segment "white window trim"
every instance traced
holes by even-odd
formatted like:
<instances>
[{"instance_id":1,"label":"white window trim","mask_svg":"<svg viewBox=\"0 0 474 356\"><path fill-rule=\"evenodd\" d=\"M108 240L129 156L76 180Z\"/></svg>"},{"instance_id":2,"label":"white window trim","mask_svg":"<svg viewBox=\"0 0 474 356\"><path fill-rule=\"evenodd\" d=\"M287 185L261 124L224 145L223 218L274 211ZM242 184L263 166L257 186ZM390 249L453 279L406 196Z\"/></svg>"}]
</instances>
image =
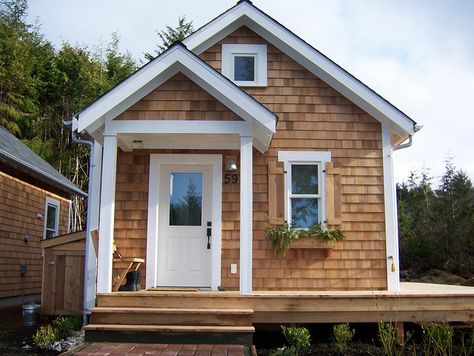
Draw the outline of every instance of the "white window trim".
<instances>
[{"instance_id":1,"label":"white window trim","mask_svg":"<svg viewBox=\"0 0 474 356\"><path fill-rule=\"evenodd\" d=\"M59 230L59 221L60 203L59 201L50 197L46 197L45 202L44 222L43 233L43 239L46 239L47 223L48 206L51 205L56 207L55 226L55 228L53 236L54 237L58 236Z\"/></svg>"},{"instance_id":2,"label":"white window trim","mask_svg":"<svg viewBox=\"0 0 474 356\"><path fill-rule=\"evenodd\" d=\"M293 195L291 192L291 164L313 164L318 165L319 172L318 179L319 194L311 194L311 197L319 198L319 223L326 224L326 192L325 181L326 176L325 165L327 162L331 162L331 153L326 151L278 151L278 161L284 163L284 167L285 175L284 179L285 199L285 219L287 223L291 224L291 217L290 200ZM305 195L297 195L303 197Z\"/></svg>"},{"instance_id":3,"label":"white window trim","mask_svg":"<svg viewBox=\"0 0 474 356\"><path fill-rule=\"evenodd\" d=\"M222 74L231 80L237 85L245 87L263 87L267 86L267 45L263 44L222 44ZM234 56L247 56L255 58L255 81L238 81L234 80Z\"/></svg>"}]
</instances>

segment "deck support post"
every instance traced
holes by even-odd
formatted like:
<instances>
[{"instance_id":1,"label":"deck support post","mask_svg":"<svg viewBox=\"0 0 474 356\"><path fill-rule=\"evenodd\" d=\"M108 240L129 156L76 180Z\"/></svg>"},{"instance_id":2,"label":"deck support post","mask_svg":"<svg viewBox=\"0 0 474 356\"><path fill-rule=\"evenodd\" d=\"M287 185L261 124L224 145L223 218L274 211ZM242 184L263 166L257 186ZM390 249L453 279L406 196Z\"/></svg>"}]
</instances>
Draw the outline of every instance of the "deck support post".
<instances>
[{"instance_id":1,"label":"deck support post","mask_svg":"<svg viewBox=\"0 0 474 356\"><path fill-rule=\"evenodd\" d=\"M253 140L252 136L241 136L240 139L240 294L247 295L252 293L252 261L253 211L253 185L252 181L253 171Z\"/></svg>"},{"instance_id":2,"label":"deck support post","mask_svg":"<svg viewBox=\"0 0 474 356\"><path fill-rule=\"evenodd\" d=\"M101 175L102 153L102 146L99 142L95 141L91 151L91 167L89 175L90 182L89 186L87 206L87 222L88 220L86 235L85 273L84 278L84 310L89 310L95 306L96 279L97 275L97 252L94 247L91 237L91 231L99 229L99 214Z\"/></svg>"},{"instance_id":3,"label":"deck support post","mask_svg":"<svg viewBox=\"0 0 474 356\"><path fill-rule=\"evenodd\" d=\"M395 292L400 292L399 259L398 230L398 224L395 181L393 163L393 148L390 125L389 123L385 122L382 125L383 162L384 184L385 225L386 234L387 272L387 283L388 291Z\"/></svg>"},{"instance_id":4,"label":"deck support post","mask_svg":"<svg viewBox=\"0 0 474 356\"><path fill-rule=\"evenodd\" d=\"M116 172L117 150L117 138L115 134L104 134L104 144L101 193L100 212L99 245L98 260L97 293L110 293L112 289L113 245L114 237L115 190L116 188Z\"/></svg>"},{"instance_id":5,"label":"deck support post","mask_svg":"<svg viewBox=\"0 0 474 356\"><path fill-rule=\"evenodd\" d=\"M405 322L396 322L395 327L396 327L397 335L397 341L399 345L403 345L405 342L404 323Z\"/></svg>"}]
</instances>

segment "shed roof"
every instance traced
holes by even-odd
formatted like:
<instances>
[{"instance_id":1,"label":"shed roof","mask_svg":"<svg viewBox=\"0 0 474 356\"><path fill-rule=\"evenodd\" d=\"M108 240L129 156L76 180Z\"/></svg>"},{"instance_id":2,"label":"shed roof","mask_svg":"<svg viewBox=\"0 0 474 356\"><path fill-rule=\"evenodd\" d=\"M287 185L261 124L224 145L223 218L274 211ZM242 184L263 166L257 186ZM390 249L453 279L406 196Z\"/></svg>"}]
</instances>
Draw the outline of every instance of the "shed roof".
<instances>
[{"instance_id":1,"label":"shed roof","mask_svg":"<svg viewBox=\"0 0 474 356\"><path fill-rule=\"evenodd\" d=\"M83 196L87 195L61 174L48 163L35 153L8 131L4 128L0 126L0 158L5 161L14 166L22 169L43 181L57 187L62 190Z\"/></svg>"}]
</instances>

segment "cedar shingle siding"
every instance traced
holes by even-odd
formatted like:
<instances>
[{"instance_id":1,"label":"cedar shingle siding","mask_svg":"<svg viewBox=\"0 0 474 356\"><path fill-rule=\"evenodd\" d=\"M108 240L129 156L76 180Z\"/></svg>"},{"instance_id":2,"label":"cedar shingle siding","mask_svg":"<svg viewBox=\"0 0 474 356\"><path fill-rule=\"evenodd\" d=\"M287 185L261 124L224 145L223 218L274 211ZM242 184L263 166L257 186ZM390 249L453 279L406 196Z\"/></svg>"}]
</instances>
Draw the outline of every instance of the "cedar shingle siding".
<instances>
[{"instance_id":1,"label":"cedar shingle siding","mask_svg":"<svg viewBox=\"0 0 474 356\"><path fill-rule=\"evenodd\" d=\"M268 87L242 88L279 117L277 131L267 152L263 155L254 149L254 177L253 289L258 290L324 289L329 290L386 289L386 267L381 124L279 50L244 26L199 56L219 71L221 67L221 44L268 44ZM268 162L277 161L278 150L310 150L331 151L333 165L341 168L342 198L342 228L347 240L338 242L327 258L322 250L290 250L286 257L275 256L264 230L269 226L268 205ZM169 149L132 153L118 152L115 237L119 250L125 256L146 258L146 239L149 157L149 153L173 153ZM232 120L239 119L211 97L198 93L200 88L181 74L171 79L124 113L119 118L158 119L221 119ZM239 263L239 184L223 185L222 286L228 289L239 289L238 274L230 275L230 263ZM239 156L238 151L199 151L181 150L180 153L219 153L225 156ZM190 98L199 98L200 105L194 104Z\"/></svg>"}]
</instances>

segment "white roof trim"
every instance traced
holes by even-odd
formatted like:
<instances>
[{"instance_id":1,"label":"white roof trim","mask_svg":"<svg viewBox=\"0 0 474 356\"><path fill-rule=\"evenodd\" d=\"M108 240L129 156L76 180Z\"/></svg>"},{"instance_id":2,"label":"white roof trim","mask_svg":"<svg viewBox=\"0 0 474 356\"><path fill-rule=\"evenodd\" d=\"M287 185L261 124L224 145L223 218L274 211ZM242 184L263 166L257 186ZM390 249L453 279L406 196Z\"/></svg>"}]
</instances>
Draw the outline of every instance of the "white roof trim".
<instances>
[{"instance_id":1,"label":"white roof trim","mask_svg":"<svg viewBox=\"0 0 474 356\"><path fill-rule=\"evenodd\" d=\"M276 130L276 115L262 105L187 49L182 44L177 44L140 69L124 81L105 94L78 114L77 124L73 119L74 125L79 132L87 132L91 135L103 126L106 120L111 120L177 73L182 72L193 81L243 119L251 124L253 133L256 143L255 147L261 150L266 151Z\"/></svg>"},{"instance_id":2,"label":"white roof trim","mask_svg":"<svg viewBox=\"0 0 474 356\"><path fill-rule=\"evenodd\" d=\"M368 87L276 21L246 1L242 1L207 24L189 36L183 41L189 49L198 55L245 24L263 38L278 48L368 113L381 122L387 122L401 135L413 135L415 131L415 122L394 106Z\"/></svg>"}]
</instances>

